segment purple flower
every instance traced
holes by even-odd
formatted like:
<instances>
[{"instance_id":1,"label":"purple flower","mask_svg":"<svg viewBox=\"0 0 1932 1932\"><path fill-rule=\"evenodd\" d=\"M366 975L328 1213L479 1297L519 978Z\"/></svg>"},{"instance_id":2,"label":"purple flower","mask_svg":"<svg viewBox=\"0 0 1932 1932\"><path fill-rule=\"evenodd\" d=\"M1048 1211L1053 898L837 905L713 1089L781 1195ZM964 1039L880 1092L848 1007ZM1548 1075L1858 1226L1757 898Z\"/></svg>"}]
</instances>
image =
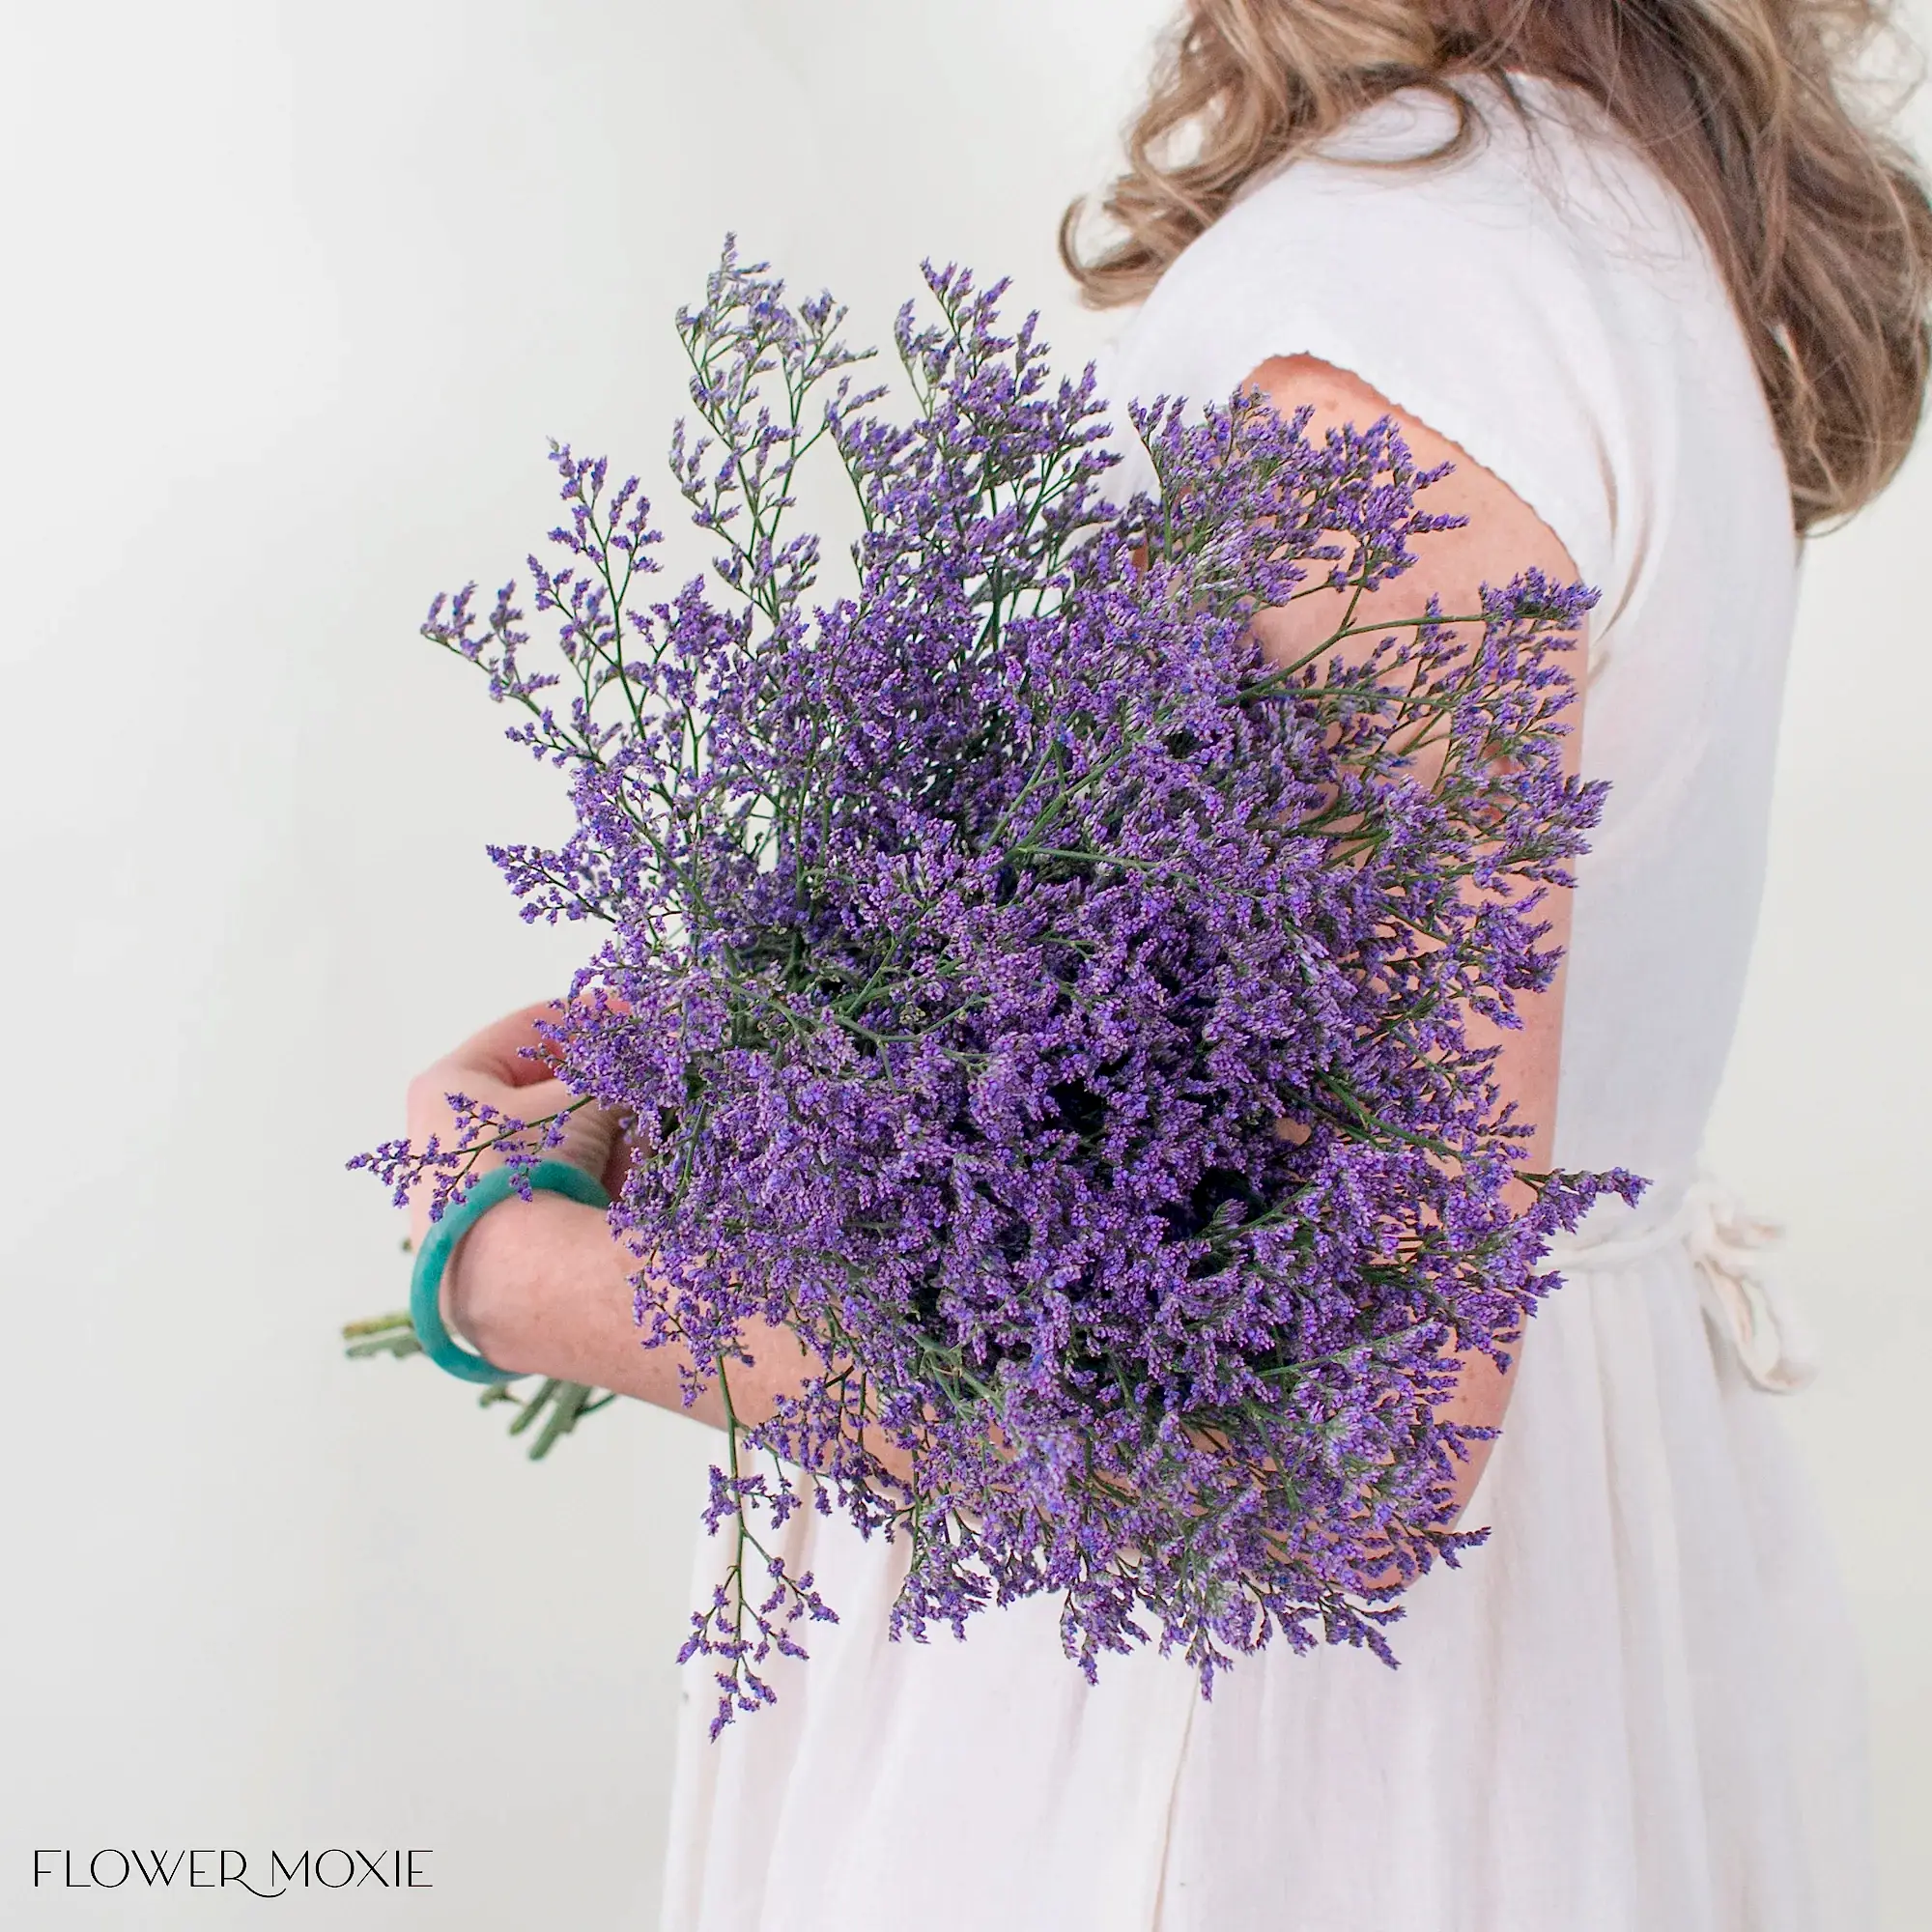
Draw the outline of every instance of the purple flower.
<instances>
[{"instance_id":1,"label":"purple flower","mask_svg":"<svg viewBox=\"0 0 1932 1932\"><path fill-rule=\"evenodd\" d=\"M1166 401L1132 411L1161 490L1116 508L1100 496L1106 425L1094 376L1057 381L1033 323L1000 333L1001 287L928 268L933 323L902 311L895 338L914 406L902 419L861 387L829 297L799 304L728 248L700 307L679 316L700 432L678 427L671 467L696 525L721 546L714 578L646 603L657 536L638 483L554 447L566 516L531 578L557 654L534 674L510 586L485 616L469 591L434 606L424 634L477 667L521 718L509 735L568 774L577 825L562 846L495 851L527 919L601 921L606 932L552 1031L567 1084L635 1119L635 1156L611 1220L637 1252L642 1345L681 1341L726 1398L749 1321L789 1323L826 1366L772 1421L732 1425L705 1519L737 1539L730 1573L686 1646L717 1660L722 1722L771 1698L759 1667L830 1609L765 1542L801 1496L910 1545L896 1634L1050 1590L1079 1666L1146 1640L1184 1653L1203 1679L1270 1639L1386 1645L1406 1583L1480 1538L1450 1529L1454 1469L1474 1432L1438 1421L1456 1345L1504 1359L1551 1279L1538 1271L1548 1236L1631 1176L1520 1175L1525 1127L1498 1104L1492 1050L1470 1043L1471 1013L1505 1023L1557 965L1540 912L1601 811L1602 790L1562 771L1567 653L1594 593L1533 574L1349 650L1344 630L1289 667L1262 658L1250 619L1306 588L1373 589L1413 563L1412 541L1455 523L1418 507L1428 484L1389 422L1312 437L1252 395L1198 417ZM844 466L860 511L853 593L818 603L819 540L790 527L799 464L820 443ZM547 1133L474 1111L460 1149L384 1147L362 1164L459 1190L476 1146ZM861 1425L910 1459L903 1482L861 1443Z\"/></svg>"}]
</instances>

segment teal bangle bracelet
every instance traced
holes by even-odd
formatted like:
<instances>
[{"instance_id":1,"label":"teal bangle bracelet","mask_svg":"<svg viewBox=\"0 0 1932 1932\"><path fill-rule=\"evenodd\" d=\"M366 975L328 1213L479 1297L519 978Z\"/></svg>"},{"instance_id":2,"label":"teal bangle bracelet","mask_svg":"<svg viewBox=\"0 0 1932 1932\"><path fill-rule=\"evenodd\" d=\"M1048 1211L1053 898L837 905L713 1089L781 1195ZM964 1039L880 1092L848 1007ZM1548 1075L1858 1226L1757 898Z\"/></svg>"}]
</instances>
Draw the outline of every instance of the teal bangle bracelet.
<instances>
[{"instance_id":1,"label":"teal bangle bracelet","mask_svg":"<svg viewBox=\"0 0 1932 1932\"><path fill-rule=\"evenodd\" d=\"M501 1166L483 1175L469 1188L460 1204L450 1208L431 1227L417 1255L412 1281L410 1314L416 1338L428 1358L452 1376L471 1382L498 1384L517 1379L522 1373L503 1370L455 1341L442 1321L440 1305L441 1281L455 1246L484 1213L519 1190L513 1169ZM544 1159L524 1173L523 1179L531 1191L556 1193L586 1206L608 1209L611 1198L595 1179L569 1161Z\"/></svg>"}]
</instances>

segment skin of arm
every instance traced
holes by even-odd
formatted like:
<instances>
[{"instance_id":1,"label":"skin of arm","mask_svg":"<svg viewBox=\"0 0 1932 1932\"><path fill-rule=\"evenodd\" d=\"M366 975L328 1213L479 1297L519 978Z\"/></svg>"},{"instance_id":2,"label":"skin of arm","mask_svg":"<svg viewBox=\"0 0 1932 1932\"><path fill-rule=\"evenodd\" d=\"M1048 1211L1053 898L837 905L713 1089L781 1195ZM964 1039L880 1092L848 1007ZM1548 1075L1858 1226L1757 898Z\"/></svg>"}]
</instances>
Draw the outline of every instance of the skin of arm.
<instances>
[{"instance_id":1,"label":"skin of arm","mask_svg":"<svg viewBox=\"0 0 1932 1932\"><path fill-rule=\"evenodd\" d=\"M607 1388L672 1409L681 1408L682 1350L641 1348L631 1313L637 1258L611 1236L601 1212L552 1194L525 1202L512 1198L485 1214L458 1246L444 1278L445 1314L476 1349L501 1367ZM1467 526L1422 539L1416 565L1358 606L1357 623L1419 616L1433 593L1449 613L1478 610L1482 582L1502 583L1532 564L1562 582L1578 574L1558 539L1504 483L1355 377L1307 355L1270 359L1249 377L1284 415L1312 407L1311 436L1333 424L1393 417L1421 469L1456 465L1424 497L1432 513L1466 515ZM564 1090L522 1051L537 1043L535 1022L551 1009L541 1004L496 1023L419 1076L410 1089L409 1127L412 1140L452 1133L446 1094L456 1091L531 1120L566 1103ZM1528 1168L1547 1166L1554 1119L1562 1008L1561 976L1548 992L1521 1003L1521 1031L1499 1035L1501 1093L1537 1130L1523 1156ZM767 1419L776 1397L800 1387L815 1359L790 1330L767 1329L745 1337L755 1365L731 1368L732 1401L742 1423ZM1321 641L1340 620L1340 594L1323 592L1264 615L1257 625L1265 654L1284 663ZM1485 1428L1501 1424L1511 1383L1485 1356L1466 1359L1447 1418ZM588 1108L574 1117L561 1155L614 1183L622 1171L619 1128L612 1117ZM1476 1443L1458 1476L1459 1507L1474 1492L1492 1444ZM713 1388L687 1413L722 1429L724 1406ZM1569 894L1548 908L1554 943L1568 945ZM1570 713L1567 761L1574 770L1580 737L1580 701ZM418 1239L427 1214L419 1201L411 1210ZM902 1458L885 1455L903 1473Z\"/></svg>"},{"instance_id":2,"label":"skin of arm","mask_svg":"<svg viewBox=\"0 0 1932 1932\"><path fill-rule=\"evenodd\" d=\"M1391 415L1420 469L1456 466L1423 495L1430 513L1465 516L1465 526L1418 539L1415 565L1357 606L1356 624L1419 617L1434 594L1446 613L1479 611L1482 584L1501 585L1532 566L1560 582L1576 582L1579 574L1562 543L1520 497L1459 447L1352 375L1309 355L1273 358L1249 375L1246 385L1263 389L1282 415L1310 408L1309 437L1348 421L1362 426ZM1519 1001L1520 1030L1505 1032L1471 1016L1471 1041L1501 1047L1496 1075L1500 1095L1534 1131L1520 1158L1530 1172L1549 1166L1556 1113L1565 976L1561 967L1548 990ZM1265 656L1289 663L1317 645L1339 623L1340 594L1323 592L1262 616L1257 625ZM1456 1395L1440 1413L1449 1421L1485 1428L1501 1427L1520 1349L1506 1375L1485 1354L1464 1356ZM1456 1484L1459 1508L1467 1506L1494 1446L1492 1440L1472 1443ZM1568 713L1563 767L1574 776L1579 766L1584 704L1581 680ZM1572 894L1551 894L1542 914L1551 927L1548 942L1569 949ZM1428 776L1430 760L1423 756L1417 770ZM1570 663L1580 668L1581 644Z\"/></svg>"}]
</instances>

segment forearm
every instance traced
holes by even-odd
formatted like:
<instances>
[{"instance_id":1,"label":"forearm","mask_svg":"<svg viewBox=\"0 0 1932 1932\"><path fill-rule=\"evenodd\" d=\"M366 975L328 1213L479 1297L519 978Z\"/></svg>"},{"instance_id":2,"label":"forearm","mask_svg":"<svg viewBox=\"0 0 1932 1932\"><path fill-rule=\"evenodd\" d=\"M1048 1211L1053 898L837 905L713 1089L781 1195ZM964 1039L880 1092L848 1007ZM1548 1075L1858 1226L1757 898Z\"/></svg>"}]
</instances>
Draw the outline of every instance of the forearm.
<instances>
[{"instance_id":1,"label":"forearm","mask_svg":"<svg viewBox=\"0 0 1932 1932\"><path fill-rule=\"evenodd\" d=\"M647 1349L634 1317L633 1285L638 1259L611 1235L604 1212L552 1194L539 1194L527 1202L510 1199L484 1214L456 1249L445 1277L445 1309L453 1324L483 1355L502 1368L602 1387L688 1414L722 1429L724 1406L714 1382L688 1410L683 1405L684 1372L694 1366L689 1351L676 1341ZM741 1423L768 1419L778 1396L798 1392L810 1374L812 1359L790 1330L758 1326L743 1338L753 1362L729 1369L733 1406Z\"/></svg>"},{"instance_id":2,"label":"forearm","mask_svg":"<svg viewBox=\"0 0 1932 1932\"><path fill-rule=\"evenodd\" d=\"M634 1318L633 1284L639 1264L629 1249L612 1237L604 1213L555 1195L539 1194L527 1202L511 1198L486 1213L457 1247L444 1277L444 1313L453 1327L489 1360L505 1369L608 1389L686 1414L722 1431L725 1408L714 1380L688 1409L682 1397L692 1354L678 1342L647 1348ZM780 1396L798 1394L811 1374L816 1360L791 1330L761 1325L744 1337L753 1361L729 1367L733 1407L741 1425L770 1418ZM1508 1398L1508 1380L1486 1356L1471 1356L1444 1418L1479 1426L1499 1426ZM1492 1445L1475 1443L1456 1484L1459 1512L1474 1491ZM871 1452L903 1480L910 1463L896 1444L869 1438Z\"/></svg>"}]
</instances>

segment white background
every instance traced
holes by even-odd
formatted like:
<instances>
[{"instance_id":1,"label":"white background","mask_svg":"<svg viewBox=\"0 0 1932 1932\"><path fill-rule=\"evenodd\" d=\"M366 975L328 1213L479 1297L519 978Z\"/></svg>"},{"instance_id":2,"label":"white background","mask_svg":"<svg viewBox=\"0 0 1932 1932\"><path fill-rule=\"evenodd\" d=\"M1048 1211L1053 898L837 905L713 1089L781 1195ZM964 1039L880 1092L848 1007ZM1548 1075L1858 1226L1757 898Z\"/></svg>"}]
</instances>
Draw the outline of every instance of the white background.
<instances>
[{"instance_id":1,"label":"white background","mask_svg":"<svg viewBox=\"0 0 1932 1932\"><path fill-rule=\"evenodd\" d=\"M831 283L879 335L926 252L1013 273L1071 359L1108 327L1073 308L1051 252L1061 204L1102 177L1162 0L187 0L169 6L14 7L0 39L0 560L5 562L4 880L6 1506L0 1922L172 1928L268 1912L276 1923L650 1926L662 1854L676 1647L707 1437L692 1423L625 1405L531 1467L466 1391L419 1363L343 1364L335 1325L403 1299L405 1265L381 1192L341 1160L394 1129L404 1077L473 1026L559 983L576 941L521 927L480 847L556 823L552 786L504 745L473 681L412 636L433 589L505 575L551 517L547 434L655 472L680 391L669 312L694 294L726 226L809 286ZM1788 1406L1854 1589L1870 1665L1889 1932L1918 1924L1932 1883L1932 1561L1922 1421L1932 1333L1924 1226L1927 944L1923 738L1932 708L1923 563L1932 452L1873 511L1809 554L1762 944L1712 1151L1730 1181L1792 1225L1785 1276L1807 1300L1830 1363L1821 1386ZM34 1846L431 1847L432 1891L282 1900L29 1889Z\"/></svg>"}]
</instances>

